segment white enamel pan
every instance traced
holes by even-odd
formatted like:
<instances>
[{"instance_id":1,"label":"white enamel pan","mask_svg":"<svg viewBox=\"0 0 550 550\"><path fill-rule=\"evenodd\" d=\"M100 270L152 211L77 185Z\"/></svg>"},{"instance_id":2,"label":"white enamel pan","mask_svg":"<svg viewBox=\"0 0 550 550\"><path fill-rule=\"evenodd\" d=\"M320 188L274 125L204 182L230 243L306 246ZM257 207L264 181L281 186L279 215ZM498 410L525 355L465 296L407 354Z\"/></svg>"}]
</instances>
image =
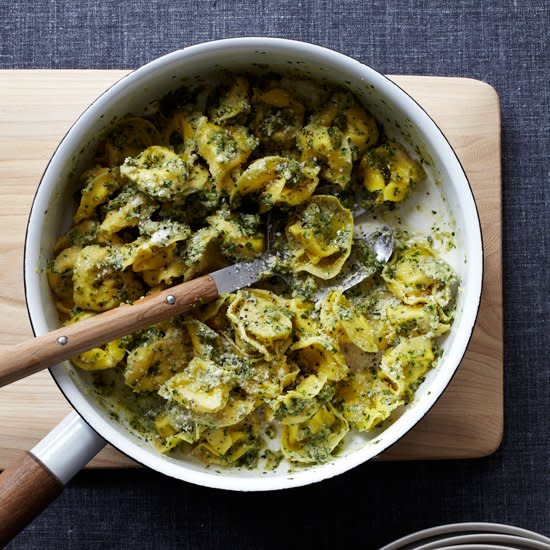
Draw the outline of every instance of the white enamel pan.
<instances>
[{"instance_id":1,"label":"white enamel pan","mask_svg":"<svg viewBox=\"0 0 550 550\"><path fill-rule=\"evenodd\" d=\"M62 141L48 164L35 196L28 224L25 247L25 282L27 306L35 335L42 335L60 326L44 270L56 240L68 227L75 207L69 174L84 167L99 134L116 118L150 109L152 102L185 83L197 82L219 71L248 72L268 68L278 73L300 75L339 84L350 89L383 124L385 131L428 160L430 196L454 223L456 248L450 258L461 278L456 317L450 334L446 337L439 366L430 372L411 403L383 430L373 436L351 435L340 454L327 463L290 472L283 466L272 472L233 469L217 472L189 459L159 455L147 442L113 419L91 394L84 375L67 362L50 369L53 378L75 410L16 464L0 476L0 543L9 540L59 493L64 485L108 442L137 462L173 478L209 487L243 491L264 491L305 485L337 475L371 459L396 442L426 414L448 385L461 361L472 333L478 310L482 283L483 257L479 219L471 189L458 159L441 131L417 103L395 84L376 71L342 54L314 45L281 39L263 38L240 38L205 43L174 52L151 62L125 77L99 97L77 120ZM411 209L410 222L421 230L426 222L416 209Z\"/></svg>"}]
</instances>

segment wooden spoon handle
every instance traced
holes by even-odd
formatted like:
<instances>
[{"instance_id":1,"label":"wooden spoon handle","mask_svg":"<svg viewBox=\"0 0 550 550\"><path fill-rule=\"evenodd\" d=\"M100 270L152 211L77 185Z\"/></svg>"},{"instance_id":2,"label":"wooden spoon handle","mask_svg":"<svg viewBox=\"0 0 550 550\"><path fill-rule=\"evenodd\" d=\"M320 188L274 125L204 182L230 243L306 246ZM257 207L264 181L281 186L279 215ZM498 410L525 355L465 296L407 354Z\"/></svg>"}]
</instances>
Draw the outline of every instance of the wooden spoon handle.
<instances>
[{"instance_id":1,"label":"wooden spoon handle","mask_svg":"<svg viewBox=\"0 0 550 550\"><path fill-rule=\"evenodd\" d=\"M44 369L55 365L80 353L178 314L187 312L196 305L214 300L218 295L218 290L214 281L208 274L199 278L180 284L156 294L142 298L131 305L123 305L95 316L16 345L0 354L0 387Z\"/></svg>"},{"instance_id":2,"label":"wooden spoon handle","mask_svg":"<svg viewBox=\"0 0 550 550\"><path fill-rule=\"evenodd\" d=\"M14 537L42 511L62 492L63 484L37 459L30 452L25 452L21 458L0 475L0 548L4 548L7 543Z\"/></svg>"}]
</instances>

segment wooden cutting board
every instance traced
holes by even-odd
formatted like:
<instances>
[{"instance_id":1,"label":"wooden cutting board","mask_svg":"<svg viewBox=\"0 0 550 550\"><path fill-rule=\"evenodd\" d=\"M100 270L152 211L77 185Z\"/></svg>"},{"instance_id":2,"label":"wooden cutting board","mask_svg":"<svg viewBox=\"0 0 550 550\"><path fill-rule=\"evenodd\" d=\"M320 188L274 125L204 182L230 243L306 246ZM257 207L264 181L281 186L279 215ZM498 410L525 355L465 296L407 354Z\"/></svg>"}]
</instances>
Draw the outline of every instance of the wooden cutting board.
<instances>
[{"instance_id":1,"label":"wooden cutting board","mask_svg":"<svg viewBox=\"0 0 550 550\"><path fill-rule=\"evenodd\" d=\"M423 106L445 133L460 158L474 191L481 217L485 252L485 272L482 301L477 325L466 356L447 390L426 417L406 436L379 458L389 460L464 458L480 457L492 453L500 445L503 429L503 365L500 118L498 95L489 85L472 79L411 76L393 76L392 78ZM22 258L26 222L34 192L43 171L57 144L80 113L105 89L124 75L127 71L41 71L0 71L0 267L0 350L32 336L25 306L22 273ZM71 410L47 372L42 372L0 390L0 469L4 468L23 450L30 448ZM90 467L126 467L136 464L108 446L91 462Z\"/></svg>"}]
</instances>

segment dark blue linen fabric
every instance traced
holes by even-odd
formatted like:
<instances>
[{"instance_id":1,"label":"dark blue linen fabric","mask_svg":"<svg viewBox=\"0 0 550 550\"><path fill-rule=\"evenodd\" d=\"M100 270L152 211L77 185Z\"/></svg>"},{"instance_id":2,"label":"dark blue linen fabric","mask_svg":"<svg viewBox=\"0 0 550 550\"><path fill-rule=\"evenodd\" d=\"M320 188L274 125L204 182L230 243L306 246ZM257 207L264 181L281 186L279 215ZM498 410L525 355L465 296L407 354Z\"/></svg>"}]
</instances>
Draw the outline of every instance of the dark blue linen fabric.
<instances>
[{"instance_id":1,"label":"dark blue linen fabric","mask_svg":"<svg viewBox=\"0 0 550 550\"><path fill-rule=\"evenodd\" d=\"M410 0L386 1L270 0L215 1L157 0L116 1L0 0L0 68L133 68L174 49L212 39L250 35L278 36L308 41L338 50L387 73L463 76L483 79L495 87L501 98L503 137L505 344L505 436L501 448L491 457L464 461L366 464L340 477L310 487L274 493L238 494L202 488L171 480L150 471L83 471L69 484L63 495L8 546L12 549L97 548L167 549L360 548L375 548L409 532L447 522L486 521L510 523L550 535L550 403L548 233L550 126L550 4L546 1L508 0L427 2Z\"/></svg>"}]
</instances>

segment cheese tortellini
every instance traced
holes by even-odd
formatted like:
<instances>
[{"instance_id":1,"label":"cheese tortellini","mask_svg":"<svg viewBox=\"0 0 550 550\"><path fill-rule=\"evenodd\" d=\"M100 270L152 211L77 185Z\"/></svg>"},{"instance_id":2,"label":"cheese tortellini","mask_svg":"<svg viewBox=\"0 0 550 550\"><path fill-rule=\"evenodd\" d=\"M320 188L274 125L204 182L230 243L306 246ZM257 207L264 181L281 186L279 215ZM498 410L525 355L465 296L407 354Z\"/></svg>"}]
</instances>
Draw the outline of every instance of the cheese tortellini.
<instances>
[{"instance_id":1,"label":"cheese tortellini","mask_svg":"<svg viewBox=\"0 0 550 550\"><path fill-rule=\"evenodd\" d=\"M343 207L337 197L322 195L317 195L310 200L300 212L296 220L287 226L287 231L289 246L295 255L295 268L298 272L305 271L323 279L330 279L336 276L341 270L351 251L353 239L353 215L351 211Z\"/></svg>"},{"instance_id":2,"label":"cheese tortellini","mask_svg":"<svg viewBox=\"0 0 550 550\"><path fill-rule=\"evenodd\" d=\"M311 196L318 184L319 180L317 176L319 168L307 166L293 159L279 156L269 156L254 161L236 181L231 191L230 196L233 203L236 198L255 193L259 195L260 212L265 212L276 206L295 206L303 203Z\"/></svg>"},{"instance_id":3,"label":"cheese tortellini","mask_svg":"<svg viewBox=\"0 0 550 550\"><path fill-rule=\"evenodd\" d=\"M273 256L265 276L254 286L224 295L190 312L73 357L73 365L88 372L97 389L115 400L128 424L162 453L185 454L205 463L231 467L276 464L282 459L302 465L327 462L341 450L350 431L371 432L382 427L396 409L412 401L418 386L439 357L438 339L450 330L459 278L424 237L401 234L392 261L382 266L354 233L353 204L361 192L373 217L406 198L425 176L421 165L402 144L388 140L372 114L349 91L287 77L232 75L209 86L174 91L158 103L158 113L126 117L100 139L94 164L81 174L81 193L72 225L56 242L46 274L62 321L73 323L235 262L254 260L267 252ZM373 274L358 286L346 292L337 286L341 277L359 268Z\"/></svg>"},{"instance_id":4,"label":"cheese tortellini","mask_svg":"<svg viewBox=\"0 0 550 550\"><path fill-rule=\"evenodd\" d=\"M384 202L401 202L416 184L424 179L424 172L419 162L412 159L402 145L394 141L387 142L366 152L359 165L359 170L361 175L364 188L374 195L374 203L378 205Z\"/></svg>"}]
</instances>

